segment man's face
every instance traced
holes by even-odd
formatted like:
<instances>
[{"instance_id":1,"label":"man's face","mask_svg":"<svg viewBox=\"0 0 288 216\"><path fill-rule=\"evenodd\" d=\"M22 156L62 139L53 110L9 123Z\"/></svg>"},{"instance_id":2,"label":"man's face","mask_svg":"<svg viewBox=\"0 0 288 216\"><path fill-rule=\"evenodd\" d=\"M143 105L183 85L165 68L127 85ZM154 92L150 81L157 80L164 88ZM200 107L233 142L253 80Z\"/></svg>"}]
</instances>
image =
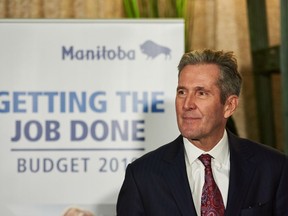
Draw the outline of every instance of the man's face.
<instances>
[{"instance_id":1,"label":"man's face","mask_svg":"<svg viewBox=\"0 0 288 216\"><path fill-rule=\"evenodd\" d=\"M214 64L200 64L198 65L187 65L182 70L179 77L177 90L175 103L176 107L177 121L179 129L182 135L191 141L205 141L219 141L223 134L226 122L227 114L225 110L227 110L227 106L220 103L220 90L216 84L219 76L219 67Z\"/></svg>"}]
</instances>

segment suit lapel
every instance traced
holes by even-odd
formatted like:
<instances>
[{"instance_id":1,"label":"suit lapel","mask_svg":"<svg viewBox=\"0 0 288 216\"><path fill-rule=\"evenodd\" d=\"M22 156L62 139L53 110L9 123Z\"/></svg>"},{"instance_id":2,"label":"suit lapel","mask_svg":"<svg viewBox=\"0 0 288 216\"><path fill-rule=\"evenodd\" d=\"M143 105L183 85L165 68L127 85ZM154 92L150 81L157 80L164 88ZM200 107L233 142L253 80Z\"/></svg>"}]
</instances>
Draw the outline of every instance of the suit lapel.
<instances>
[{"instance_id":1,"label":"suit lapel","mask_svg":"<svg viewBox=\"0 0 288 216\"><path fill-rule=\"evenodd\" d=\"M251 150L248 145L244 145L240 139L229 132L228 133L230 153L230 171L229 188L227 204L225 214L227 216L239 215L242 205L247 193L249 186L255 170L255 164L251 162L251 158L254 154ZM163 159L166 167L165 167L162 174L167 183L183 216L197 216L197 215L193 201L187 176L184 153L184 145L182 136L179 136L172 144L170 149L166 153Z\"/></svg>"},{"instance_id":2,"label":"suit lapel","mask_svg":"<svg viewBox=\"0 0 288 216\"><path fill-rule=\"evenodd\" d=\"M184 153L184 148L183 139L180 135L173 143L171 148L166 153L163 159L164 159L166 164L167 168L165 172L163 172L164 177L167 181L167 183L170 188L176 202L183 216L197 216L196 212L192 198L191 192L187 176L186 169Z\"/></svg>"},{"instance_id":3,"label":"suit lapel","mask_svg":"<svg viewBox=\"0 0 288 216\"><path fill-rule=\"evenodd\" d=\"M251 158L253 154L250 149L245 146L247 145L241 145L240 139L233 135L229 133L229 137L230 159L230 173L229 188L227 205L226 210L226 216L231 215L238 215L241 209L242 204L246 196L246 194L254 172L255 170L255 164L250 162L250 158Z\"/></svg>"}]
</instances>

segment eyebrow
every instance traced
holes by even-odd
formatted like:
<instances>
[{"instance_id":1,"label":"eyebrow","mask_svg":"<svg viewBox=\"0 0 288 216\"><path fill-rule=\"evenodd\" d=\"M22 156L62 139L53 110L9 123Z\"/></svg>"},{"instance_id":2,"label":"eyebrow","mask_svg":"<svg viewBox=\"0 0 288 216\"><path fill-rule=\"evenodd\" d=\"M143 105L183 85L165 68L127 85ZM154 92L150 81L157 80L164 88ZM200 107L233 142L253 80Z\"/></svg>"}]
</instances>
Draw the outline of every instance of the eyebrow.
<instances>
[{"instance_id":1,"label":"eyebrow","mask_svg":"<svg viewBox=\"0 0 288 216\"><path fill-rule=\"evenodd\" d=\"M195 90L202 90L209 91L209 90L202 86L197 86L196 85Z\"/></svg>"},{"instance_id":2,"label":"eyebrow","mask_svg":"<svg viewBox=\"0 0 288 216\"><path fill-rule=\"evenodd\" d=\"M209 91L206 87L200 86L195 86L197 87L193 87L193 89L198 90L202 90ZM189 89L187 87L183 86L177 86L177 90L182 89Z\"/></svg>"},{"instance_id":3,"label":"eyebrow","mask_svg":"<svg viewBox=\"0 0 288 216\"><path fill-rule=\"evenodd\" d=\"M177 90L180 89L186 88L182 86L177 86L176 90L177 88Z\"/></svg>"}]
</instances>

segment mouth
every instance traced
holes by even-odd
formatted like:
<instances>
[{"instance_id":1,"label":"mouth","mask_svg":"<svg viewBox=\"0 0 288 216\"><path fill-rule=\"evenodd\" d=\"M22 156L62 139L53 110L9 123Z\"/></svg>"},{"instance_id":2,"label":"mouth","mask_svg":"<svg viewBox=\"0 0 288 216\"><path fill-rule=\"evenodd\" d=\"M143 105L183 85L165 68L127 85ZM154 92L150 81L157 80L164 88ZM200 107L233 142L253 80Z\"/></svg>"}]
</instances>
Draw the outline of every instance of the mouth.
<instances>
[{"instance_id":1,"label":"mouth","mask_svg":"<svg viewBox=\"0 0 288 216\"><path fill-rule=\"evenodd\" d=\"M182 118L183 122L185 122L189 124L194 124L199 121L200 121L201 118L197 117L184 117Z\"/></svg>"},{"instance_id":2,"label":"mouth","mask_svg":"<svg viewBox=\"0 0 288 216\"><path fill-rule=\"evenodd\" d=\"M181 117L185 120L198 120L202 118L199 116L183 116Z\"/></svg>"}]
</instances>

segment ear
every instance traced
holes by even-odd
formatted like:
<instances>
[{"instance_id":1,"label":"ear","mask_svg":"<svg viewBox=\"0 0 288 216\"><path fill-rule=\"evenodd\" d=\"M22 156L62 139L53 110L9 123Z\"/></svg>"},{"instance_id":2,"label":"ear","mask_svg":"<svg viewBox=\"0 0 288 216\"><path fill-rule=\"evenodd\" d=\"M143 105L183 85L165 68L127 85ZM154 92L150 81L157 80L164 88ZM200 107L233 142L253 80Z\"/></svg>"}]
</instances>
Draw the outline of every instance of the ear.
<instances>
[{"instance_id":1,"label":"ear","mask_svg":"<svg viewBox=\"0 0 288 216\"><path fill-rule=\"evenodd\" d=\"M224 106L224 117L228 119L234 112L236 109L238 105L238 103L239 97L236 95L232 95L228 97Z\"/></svg>"}]
</instances>

